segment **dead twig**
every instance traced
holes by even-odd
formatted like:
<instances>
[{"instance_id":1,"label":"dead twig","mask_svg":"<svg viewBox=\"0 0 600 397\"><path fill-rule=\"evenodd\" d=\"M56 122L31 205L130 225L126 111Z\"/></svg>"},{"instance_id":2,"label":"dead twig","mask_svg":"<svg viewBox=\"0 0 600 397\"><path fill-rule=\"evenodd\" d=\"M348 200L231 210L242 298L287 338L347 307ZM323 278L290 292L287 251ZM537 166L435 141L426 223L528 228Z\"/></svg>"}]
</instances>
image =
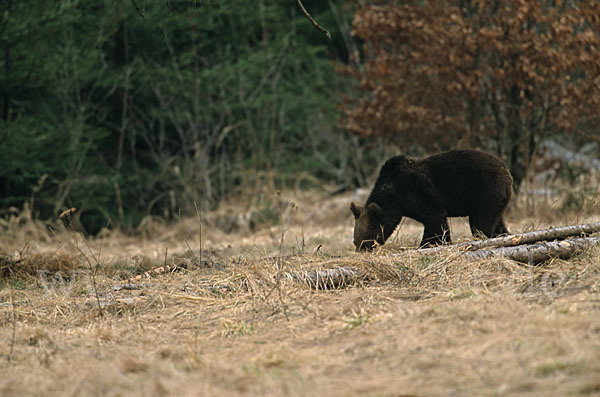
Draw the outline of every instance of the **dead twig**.
<instances>
[{"instance_id":1,"label":"dead twig","mask_svg":"<svg viewBox=\"0 0 600 397\"><path fill-rule=\"evenodd\" d=\"M308 12L303 5L301 0L297 0L297 3L299 7L305 16L313 25L316 28L321 32L326 35L329 40L331 40L331 36L328 30L319 25L314 19Z\"/></svg>"},{"instance_id":2,"label":"dead twig","mask_svg":"<svg viewBox=\"0 0 600 397\"><path fill-rule=\"evenodd\" d=\"M76 249L82 254L90 269L91 273L91 277L92 285L95 295L100 317L103 318L104 316L101 303L96 280L96 276L99 266L99 255L95 256L91 248L88 244L85 238L83 231L76 227L73 221L73 214L77 209L73 207L62 212L59 216L59 218L66 217L71 230L82 235L83 241L86 246L90 252L95 261L96 265L94 266L87 255L85 253L79 246L77 239L77 233L74 238Z\"/></svg>"},{"instance_id":3,"label":"dead twig","mask_svg":"<svg viewBox=\"0 0 600 397\"><path fill-rule=\"evenodd\" d=\"M12 313L12 332L10 348L9 355L8 353L7 359L9 362L12 361L16 339L16 334L17 316L14 299L12 285L10 288L10 298Z\"/></svg>"},{"instance_id":4,"label":"dead twig","mask_svg":"<svg viewBox=\"0 0 600 397\"><path fill-rule=\"evenodd\" d=\"M144 21L145 19L145 17L142 11L138 5L135 0L131 0L132 3L137 12Z\"/></svg>"}]
</instances>

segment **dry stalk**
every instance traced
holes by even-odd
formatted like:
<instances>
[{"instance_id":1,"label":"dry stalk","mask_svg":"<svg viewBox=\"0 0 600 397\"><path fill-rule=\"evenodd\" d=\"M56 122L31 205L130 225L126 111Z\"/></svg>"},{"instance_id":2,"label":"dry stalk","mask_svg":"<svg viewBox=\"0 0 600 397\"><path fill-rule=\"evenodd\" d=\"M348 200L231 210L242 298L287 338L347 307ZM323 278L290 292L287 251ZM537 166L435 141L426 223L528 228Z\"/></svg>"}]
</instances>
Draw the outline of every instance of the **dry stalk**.
<instances>
[{"instance_id":1,"label":"dry stalk","mask_svg":"<svg viewBox=\"0 0 600 397\"><path fill-rule=\"evenodd\" d=\"M282 201L281 194L280 190L277 190L277 197L278 201L277 208L280 227L281 234L279 246L279 256L276 262L277 272L275 278L274 289L275 287L277 291L279 300L285 317L289 322L287 311L287 306L283 299L283 293L281 287L281 279L284 251L283 253L285 230L285 226L283 216Z\"/></svg>"},{"instance_id":2,"label":"dry stalk","mask_svg":"<svg viewBox=\"0 0 600 397\"><path fill-rule=\"evenodd\" d=\"M194 252L187 239L188 238L184 238L184 241L188 249L193 257L194 261L196 262L196 266L200 266L201 265L201 261L200 263L199 259Z\"/></svg>"},{"instance_id":3,"label":"dry stalk","mask_svg":"<svg viewBox=\"0 0 600 397\"><path fill-rule=\"evenodd\" d=\"M442 273L446 279L448 277L446 272L447 266L449 263L457 259L462 256L465 252L460 251L458 252L453 252L445 258L440 261L436 261L433 265L429 266L425 269L421 275L423 277L436 273L437 274Z\"/></svg>"},{"instance_id":4,"label":"dry stalk","mask_svg":"<svg viewBox=\"0 0 600 397\"><path fill-rule=\"evenodd\" d=\"M82 231L77 228L74 224L72 214L77 210L74 207L62 212L59 216L59 218L67 217L68 222L71 229L75 234L74 238L77 251L81 253L85 259L90 269L91 273L92 286L93 288L100 317L103 318L104 314L101 303L96 280L96 274L98 270L99 266L99 259L101 248L98 256L95 256L84 235ZM87 248L96 262L96 266L93 265L88 256L79 246L77 239L77 234L81 234L84 243Z\"/></svg>"},{"instance_id":5,"label":"dry stalk","mask_svg":"<svg viewBox=\"0 0 600 397\"><path fill-rule=\"evenodd\" d=\"M96 266L93 265L89 258L79 247L76 242L76 247L79 252L83 255L91 271L91 275L92 285L94 292L100 317L103 318L104 314L102 308L96 280L96 274L99 267L99 263L96 259ZM88 248L89 250L89 245Z\"/></svg>"},{"instance_id":6,"label":"dry stalk","mask_svg":"<svg viewBox=\"0 0 600 397\"><path fill-rule=\"evenodd\" d=\"M199 263L201 266L202 262L203 255L202 240L202 214L199 210L196 202L194 200L194 205L198 221L199 233L199 249L200 261Z\"/></svg>"},{"instance_id":7,"label":"dry stalk","mask_svg":"<svg viewBox=\"0 0 600 397\"><path fill-rule=\"evenodd\" d=\"M10 296L12 315L12 331L10 349L9 353L7 357L7 361L12 361L15 346L16 342L16 333L17 319L17 315L14 300L13 289L11 285L10 288Z\"/></svg>"}]
</instances>

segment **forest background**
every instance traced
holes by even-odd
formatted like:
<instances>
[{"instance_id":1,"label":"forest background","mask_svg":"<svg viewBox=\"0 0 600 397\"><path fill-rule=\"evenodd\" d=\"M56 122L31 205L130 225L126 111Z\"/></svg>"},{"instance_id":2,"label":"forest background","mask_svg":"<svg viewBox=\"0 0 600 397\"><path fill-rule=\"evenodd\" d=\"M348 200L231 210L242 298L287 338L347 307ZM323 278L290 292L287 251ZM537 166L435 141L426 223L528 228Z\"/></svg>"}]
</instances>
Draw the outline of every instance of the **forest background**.
<instances>
[{"instance_id":1,"label":"forest background","mask_svg":"<svg viewBox=\"0 0 600 397\"><path fill-rule=\"evenodd\" d=\"M7 0L0 10L0 103L0 215L26 209L41 219L53 218L66 208L77 207L79 221L90 234L106 226L132 230L149 214L171 219L194 214L195 208L214 209L225 198L242 197L259 200L264 189L334 186L342 190L366 185L386 156L397 150L418 155L455 147L478 147L497 154L509 163L517 191L530 169L541 143L550 138L577 146L598 142L598 117L600 110L600 7L598 2L462 1L443 2L389 1L303 1L314 18L331 32L331 41L309 23L295 2L226 0L184 1L113 1L100 3L71 0L53 2ZM587 150L597 158L597 143Z\"/></svg>"}]
</instances>

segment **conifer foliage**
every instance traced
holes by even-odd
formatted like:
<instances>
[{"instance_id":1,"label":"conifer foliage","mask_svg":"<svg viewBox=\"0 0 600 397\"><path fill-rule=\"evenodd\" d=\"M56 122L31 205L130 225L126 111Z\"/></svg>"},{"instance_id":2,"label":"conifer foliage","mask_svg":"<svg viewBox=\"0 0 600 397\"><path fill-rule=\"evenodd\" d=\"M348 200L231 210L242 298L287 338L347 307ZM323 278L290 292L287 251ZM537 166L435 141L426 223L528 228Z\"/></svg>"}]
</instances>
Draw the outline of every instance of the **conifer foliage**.
<instances>
[{"instance_id":1,"label":"conifer foliage","mask_svg":"<svg viewBox=\"0 0 600 397\"><path fill-rule=\"evenodd\" d=\"M343 184L350 163L340 148L353 144L338 131L334 96L342 80L330 62L346 52L339 30L344 31L344 11L333 3L304 0L304 4L319 21L330 28L333 34L331 42L309 23L293 1L285 5L275 0L157 1L8 0L0 3L0 218L27 205L38 218L54 218L67 208L77 207L77 215L87 231L95 232L107 225L134 228L147 215L172 219L195 214L196 205L213 209L220 201L237 194L258 198L263 190L307 183L306 175Z\"/></svg>"}]
</instances>

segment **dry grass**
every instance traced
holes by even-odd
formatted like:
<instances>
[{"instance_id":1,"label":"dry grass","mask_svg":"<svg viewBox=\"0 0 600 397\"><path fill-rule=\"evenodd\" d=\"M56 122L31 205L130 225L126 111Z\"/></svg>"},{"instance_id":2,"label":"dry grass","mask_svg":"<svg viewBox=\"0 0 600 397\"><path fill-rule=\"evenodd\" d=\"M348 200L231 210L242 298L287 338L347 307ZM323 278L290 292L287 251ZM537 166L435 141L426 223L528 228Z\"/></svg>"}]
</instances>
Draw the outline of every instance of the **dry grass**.
<instances>
[{"instance_id":1,"label":"dry grass","mask_svg":"<svg viewBox=\"0 0 600 397\"><path fill-rule=\"evenodd\" d=\"M0 395L140 395L367 395L380 396L507 395L600 395L600 249L582 253L569 261L557 260L532 268L506 260L466 262L457 254L431 259L406 250L402 256L391 255L396 250L417 245L422 226L407 220L388 247L372 254L355 254L351 246L352 221L347 206L352 196L333 199L313 194L290 195L298 205L281 205L281 224L251 232L241 225L234 234L225 234L216 227L224 214L232 214L233 206L205 216L202 254L198 248L197 221L191 218L170 227L150 219L137 237L109 233L91 240L59 228L28 222L7 221L0 242L1 306L0 355L3 365ZM332 268L351 265L364 276L345 289L318 292L283 277L286 272ZM520 206L508 215L509 229L517 231L600 220L593 212L529 217ZM134 281L136 289L114 289L130 277L165 264L178 265L177 270ZM455 239L465 239L468 234L465 220L451 220ZM97 265L96 290L103 306L101 318L90 273Z\"/></svg>"}]
</instances>

